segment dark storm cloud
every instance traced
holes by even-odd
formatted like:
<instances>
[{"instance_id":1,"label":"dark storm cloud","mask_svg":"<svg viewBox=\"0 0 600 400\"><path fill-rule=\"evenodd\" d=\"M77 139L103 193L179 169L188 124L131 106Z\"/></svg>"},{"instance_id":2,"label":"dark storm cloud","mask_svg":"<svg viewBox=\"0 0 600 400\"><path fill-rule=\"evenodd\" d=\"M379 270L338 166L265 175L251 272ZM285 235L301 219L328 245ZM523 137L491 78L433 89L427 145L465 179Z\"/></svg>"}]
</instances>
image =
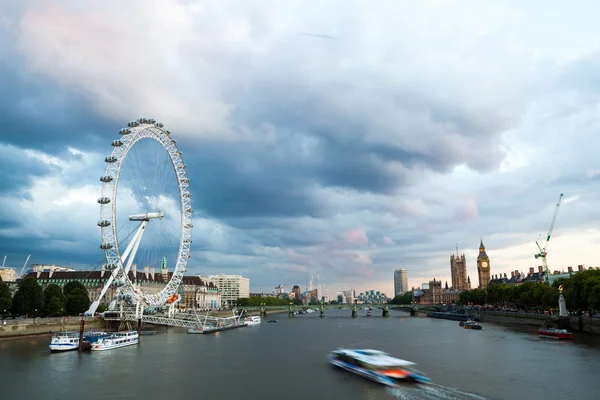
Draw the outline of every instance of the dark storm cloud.
<instances>
[{"instance_id":1,"label":"dark storm cloud","mask_svg":"<svg viewBox=\"0 0 600 400\"><path fill-rule=\"evenodd\" d=\"M38 149L51 153L62 152L67 145L86 150L94 149L101 145L103 138L114 136L120 126L107 121L96 114L88 101L75 92L32 74L23 68L24 62L18 55L13 54L0 65L0 133L0 142L9 143L24 148Z\"/></svg>"},{"instance_id":2,"label":"dark storm cloud","mask_svg":"<svg viewBox=\"0 0 600 400\"><path fill-rule=\"evenodd\" d=\"M0 195L15 192L21 192L21 190L30 187L32 179L46 175L59 170L59 166L53 166L46 163L35 157L26 157L21 150L13 146L3 146L0 142L0 165L2 165L2 178L0 181Z\"/></svg>"}]
</instances>

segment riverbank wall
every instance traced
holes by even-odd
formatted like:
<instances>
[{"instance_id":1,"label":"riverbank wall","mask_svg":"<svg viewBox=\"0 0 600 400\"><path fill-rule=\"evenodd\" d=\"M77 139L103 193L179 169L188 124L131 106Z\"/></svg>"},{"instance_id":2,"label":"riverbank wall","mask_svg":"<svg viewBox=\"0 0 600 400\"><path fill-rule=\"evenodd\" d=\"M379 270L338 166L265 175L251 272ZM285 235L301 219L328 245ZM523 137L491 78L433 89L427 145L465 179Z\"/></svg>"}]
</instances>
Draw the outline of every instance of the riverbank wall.
<instances>
[{"instance_id":1,"label":"riverbank wall","mask_svg":"<svg viewBox=\"0 0 600 400\"><path fill-rule=\"evenodd\" d=\"M0 326L0 338L16 338L28 336L47 335L57 332L64 331L79 331L80 327L81 317L67 317L63 318L36 318L9 320L4 320ZM85 317L85 330L96 329L101 329L105 327L105 321L97 317Z\"/></svg>"},{"instance_id":2,"label":"riverbank wall","mask_svg":"<svg viewBox=\"0 0 600 400\"><path fill-rule=\"evenodd\" d=\"M474 318L479 318L481 322L492 322L536 326L540 327L546 322L556 322L575 332L582 332L596 335L600 335L600 319L594 318L575 316L566 317L559 319L555 316L544 314L501 312L492 312L488 311L484 312L475 310L470 312Z\"/></svg>"}]
</instances>

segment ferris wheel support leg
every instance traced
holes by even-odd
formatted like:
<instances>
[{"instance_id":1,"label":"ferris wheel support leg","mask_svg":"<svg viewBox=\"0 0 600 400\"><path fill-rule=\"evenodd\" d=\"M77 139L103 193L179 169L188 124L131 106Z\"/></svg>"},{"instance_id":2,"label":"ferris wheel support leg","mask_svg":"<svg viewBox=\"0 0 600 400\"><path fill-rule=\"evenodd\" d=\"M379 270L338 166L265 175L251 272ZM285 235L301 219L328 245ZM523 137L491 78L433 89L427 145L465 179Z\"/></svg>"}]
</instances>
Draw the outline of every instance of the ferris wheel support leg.
<instances>
[{"instance_id":1,"label":"ferris wheel support leg","mask_svg":"<svg viewBox=\"0 0 600 400\"><path fill-rule=\"evenodd\" d=\"M134 253L132 255L129 259L128 266L125 271L126 275L131 265L131 263L139 245L145 227L146 221L144 221L134 236L132 240L128 245L124 253L123 252L122 260L125 261L128 257L133 248L135 247ZM116 276L117 270L111 271L111 275L105 284L101 292L96 300L91 304L89 309L83 314L87 315L94 315L99 305L107 291L110 287Z\"/></svg>"},{"instance_id":2,"label":"ferris wheel support leg","mask_svg":"<svg viewBox=\"0 0 600 400\"><path fill-rule=\"evenodd\" d=\"M121 256L122 264L127 260L130 253L137 241L138 243L139 241L138 237L139 238L141 231L142 233L142 229L141 224L134 236Z\"/></svg>"},{"instance_id":3,"label":"ferris wheel support leg","mask_svg":"<svg viewBox=\"0 0 600 400\"><path fill-rule=\"evenodd\" d=\"M95 301L91 304L89 309L83 314L85 315L94 315L100 303L108 289L110 288L115 277L115 271L117 270L112 270L109 278L105 283L102 289L102 290Z\"/></svg>"},{"instance_id":4,"label":"ferris wheel support leg","mask_svg":"<svg viewBox=\"0 0 600 400\"><path fill-rule=\"evenodd\" d=\"M133 248L130 250L128 245L128 248L126 251L128 257L127 260L127 264L124 271L124 273L126 276L129 272L138 249L147 223L147 221L143 221L140 226L134 238L130 244ZM131 251L130 257L127 251L127 250Z\"/></svg>"}]
</instances>

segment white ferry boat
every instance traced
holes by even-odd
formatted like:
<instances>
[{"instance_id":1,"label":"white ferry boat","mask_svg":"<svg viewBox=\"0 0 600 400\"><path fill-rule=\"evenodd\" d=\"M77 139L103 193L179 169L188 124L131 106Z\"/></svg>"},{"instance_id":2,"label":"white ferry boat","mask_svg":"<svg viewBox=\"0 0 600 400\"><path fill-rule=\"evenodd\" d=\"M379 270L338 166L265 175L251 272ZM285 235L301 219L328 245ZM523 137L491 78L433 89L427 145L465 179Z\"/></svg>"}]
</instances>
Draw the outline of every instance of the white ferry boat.
<instances>
[{"instance_id":1,"label":"white ferry boat","mask_svg":"<svg viewBox=\"0 0 600 400\"><path fill-rule=\"evenodd\" d=\"M92 345L91 350L94 351L100 351L113 349L137 344L139 343L139 337L138 332L134 330L126 331L116 332L111 334L106 337L100 339Z\"/></svg>"},{"instance_id":2,"label":"white ferry boat","mask_svg":"<svg viewBox=\"0 0 600 400\"><path fill-rule=\"evenodd\" d=\"M51 351L63 351L74 350L78 348L79 344L79 333L73 332L60 332L52 336L49 346Z\"/></svg>"},{"instance_id":3,"label":"white ferry boat","mask_svg":"<svg viewBox=\"0 0 600 400\"><path fill-rule=\"evenodd\" d=\"M413 368L415 363L393 357L386 353L378 350L368 349L338 349L330 352L328 359L331 364L373 381L389 386L398 387L400 382L411 381L422 383L427 383L431 380L421 372Z\"/></svg>"},{"instance_id":4,"label":"white ferry boat","mask_svg":"<svg viewBox=\"0 0 600 400\"><path fill-rule=\"evenodd\" d=\"M262 322L260 321L262 321L260 316L249 316L244 319L244 322L247 326L258 325Z\"/></svg>"},{"instance_id":5,"label":"white ferry boat","mask_svg":"<svg viewBox=\"0 0 600 400\"><path fill-rule=\"evenodd\" d=\"M49 346L51 351L63 351L74 350L78 349L79 345L79 332L60 332L55 334L52 338ZM92 343L98 340L99 338L107 336L107 333L103 332L89 331L84 333L83 338L84 344L87 342Z\"/></svg>"}]
</instances>

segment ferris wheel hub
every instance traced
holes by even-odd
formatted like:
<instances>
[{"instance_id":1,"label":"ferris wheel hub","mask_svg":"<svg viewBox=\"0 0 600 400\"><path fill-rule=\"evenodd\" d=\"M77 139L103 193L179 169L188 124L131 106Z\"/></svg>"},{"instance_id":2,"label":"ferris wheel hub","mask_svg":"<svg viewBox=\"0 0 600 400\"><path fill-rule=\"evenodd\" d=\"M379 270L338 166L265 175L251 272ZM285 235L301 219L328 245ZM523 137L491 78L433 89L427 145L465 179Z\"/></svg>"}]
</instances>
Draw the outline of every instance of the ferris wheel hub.
<instances>
[{"instance_id":1,"label":"ferris wheel hub","mask_svg":"<svg viewBox=\"0 0 600 400\"><path fill-rule=\"evenodd\" d=\"M140 222L144 221L148 221L151 219L156 219L154 218L162 219L164 215L162 211L158 211L160 212L152 212L150 213L133 215L129 216L129 220L132 221L140 221Z\"/></svg>"}]
</instances>

